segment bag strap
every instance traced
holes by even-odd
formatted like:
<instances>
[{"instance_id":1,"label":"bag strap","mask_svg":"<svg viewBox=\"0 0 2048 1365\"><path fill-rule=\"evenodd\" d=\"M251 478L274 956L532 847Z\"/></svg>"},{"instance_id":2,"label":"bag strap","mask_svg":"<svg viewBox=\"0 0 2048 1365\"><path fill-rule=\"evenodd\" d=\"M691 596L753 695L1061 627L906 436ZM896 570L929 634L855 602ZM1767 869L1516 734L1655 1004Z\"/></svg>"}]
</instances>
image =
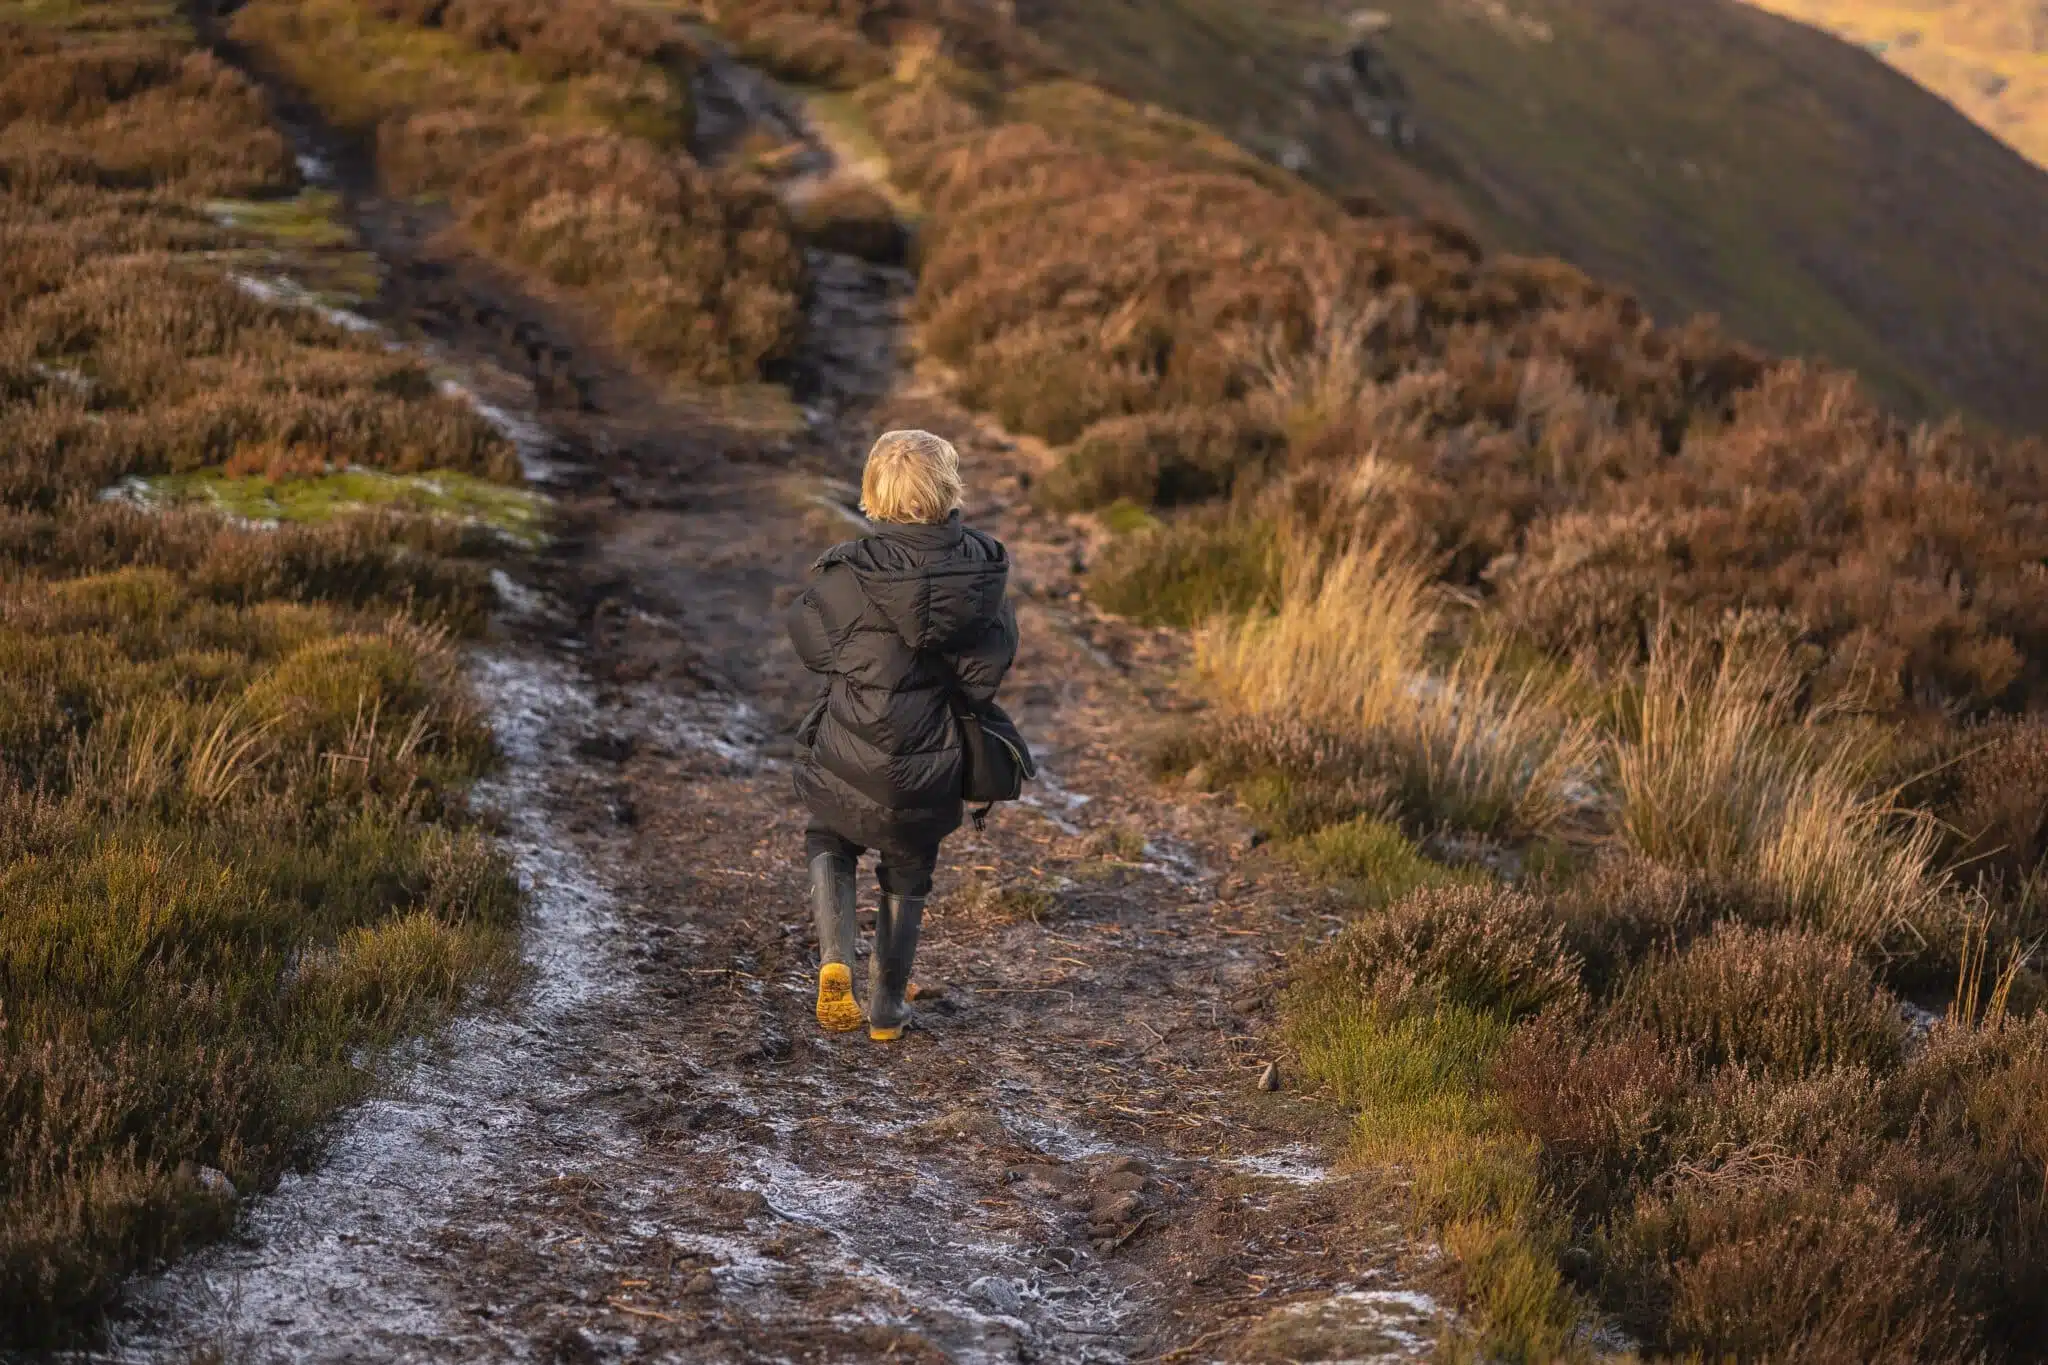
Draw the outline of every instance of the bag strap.
<instances>
[{"instance_id":1,"label":"bag strap","mask_svg":"<svg viewBox=\"0 0 2048 1365\"><path fill-rule=\"evenodd\" d=\"M997 802L991 802L969 812L974 827L977 832L986 832L989 818Z\"/></svg>"}]
</instances>

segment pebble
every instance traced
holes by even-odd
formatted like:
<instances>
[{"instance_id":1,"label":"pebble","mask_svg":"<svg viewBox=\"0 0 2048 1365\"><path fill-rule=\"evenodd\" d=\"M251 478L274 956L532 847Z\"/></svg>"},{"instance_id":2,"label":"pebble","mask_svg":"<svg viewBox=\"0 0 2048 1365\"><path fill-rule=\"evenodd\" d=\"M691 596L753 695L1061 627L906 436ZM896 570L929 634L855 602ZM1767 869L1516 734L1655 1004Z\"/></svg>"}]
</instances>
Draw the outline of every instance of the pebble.
<instances>
[{"instance_id":1,"label":"pebble","mask_svg":"<svg viewBox=\"0 0 2048 1365\"><path fill-rule=\"evenodd\" d=\"M1105 1191L1094 1203L1091 1215L1095 1223L1114 1225L1122 1223L1138 1212L1143 1203L1136 1194L1128 1192Z\"/></svg>"},{"instance_id":2,"label":"pebble","mask_svg":"<svg viewBox=\"0 0 2048 1365\"><path fill-rule=\"evenodd\" d=\"M985 1111L964 1108L946 1113L921 1125L926 1132L936 1137L979 1140L990 1143L1002 1142L1008 1137L1007 1131L997 1117Z\"/></svg>"},{"instance_id":3,"label":"pebble","mask_svg":"<svg viewBox=\"0 0 2048 1365\"><path fill-rule=\"evenodd\" d=\"M223 1172L210 1166L196 1165L190 1162L181 1162L177 1173L206 1194L231 1202L238 1198L238 1191L228 1176Z\"/></svg>"},{"instance_id":4,"label":"pebble","mask_svg":"<svg viewBox=\"0 0 2048 1365\"><path fill-rule=\"evenodd\" d=\"M1005 1278L994 1276L985 1276L970 1283L968 1287L969 1292L998 1312L1010 1316L1019 1316L1023 1307L1022 1294L1014 1282Z\"/></svg>"}]
</instances>

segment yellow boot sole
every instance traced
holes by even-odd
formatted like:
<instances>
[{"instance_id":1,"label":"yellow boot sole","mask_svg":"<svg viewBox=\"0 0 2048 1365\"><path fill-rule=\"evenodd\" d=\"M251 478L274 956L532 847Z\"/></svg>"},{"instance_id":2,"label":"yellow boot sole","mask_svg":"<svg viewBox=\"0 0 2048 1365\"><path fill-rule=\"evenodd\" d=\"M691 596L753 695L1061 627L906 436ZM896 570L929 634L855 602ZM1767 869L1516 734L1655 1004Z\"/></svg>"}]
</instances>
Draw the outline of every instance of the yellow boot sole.
<instances>
[{"instance_id":1,"label":"yellow boot sole","mask_svg":"<svg viewBox=\"0 0 2048 1365\"><path fill-rule=\"evenodd\" d=\"M870 1039L876 1041L896 1041L902 1037L904 1030L903 1024L894 1027L884 1028L869 1027ZM923 993L915 982L907 984L905 991L905 1002L915 1002Z\"/></svg>"},{"instance_id":2,"label":"yellow boot sole","mask_svg":"<svg viewBox=\"0 0 2048 1365\"><path fill-rule=\"evenodd\" d=\"M844 963L826 963L819 970L816 1016L822 1027L832 1032L849 1032L859 1029L865 1021L861 1009L854 996L850 968Z\"/></svg>"}]
</instances>

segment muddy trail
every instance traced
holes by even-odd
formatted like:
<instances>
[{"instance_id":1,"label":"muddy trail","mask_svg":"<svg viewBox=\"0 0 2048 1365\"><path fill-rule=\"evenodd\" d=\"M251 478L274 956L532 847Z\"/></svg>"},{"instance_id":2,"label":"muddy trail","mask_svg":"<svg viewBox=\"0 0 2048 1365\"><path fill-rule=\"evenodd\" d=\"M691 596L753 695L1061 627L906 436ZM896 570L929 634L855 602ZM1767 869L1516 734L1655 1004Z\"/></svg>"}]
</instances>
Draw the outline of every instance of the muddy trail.
<instances>
[{"instance_id":1,"label":"muddy trail","mask_svg":"<svg viewBox=\"0 0 2048 1365\"><path fill-rule=\"evenodd\" d=\"M137 1286L100 1359L334 1361L1399 1359L1429 1355L1442 1327L1424 1256L1399 1236L1397 1195L1319 1163L1336 1121L1326 1107L1257 1084L1274 1047L1270 992L1285 955L1324 931L1326 906L1248 849L1251 832L1228 802L1158 789L1135 736L1174 719L1158 666L1170 643L1091 615L1073 591L1079 540L1026 506L1030 459L914 378L901 353L907 274L814 252L810 339L791 376L809 431L765 436L663 396L590 339L590 329L449 246L425 210L380 200L358 156L295 115L310 161L344 189L354 225L387 274L369 321L434 352L521 442L531 476L559 499L563 532L545 553L504 565L501 620L472 663L507 759L476 799L494 818L530 892L526 984L507 1006L463 1021L393 1064L386 1093L345 1116L318 1165L248 1203L238 1238ZM1040 749L1045 775L1023 802L949 841L927 921L916 1028L897 1046L820 1032L811 1016L812 954L789 734L816 691L784 639L780 616L816 554L859 523L848 499L873 433L909 423L954 435L971 474L970 518L1010 540L1024 647L1004 700ZM802 116L750 73L714 61L702 79L705 149L766 118L802 135Z\"/></svg>"}]
</instances>

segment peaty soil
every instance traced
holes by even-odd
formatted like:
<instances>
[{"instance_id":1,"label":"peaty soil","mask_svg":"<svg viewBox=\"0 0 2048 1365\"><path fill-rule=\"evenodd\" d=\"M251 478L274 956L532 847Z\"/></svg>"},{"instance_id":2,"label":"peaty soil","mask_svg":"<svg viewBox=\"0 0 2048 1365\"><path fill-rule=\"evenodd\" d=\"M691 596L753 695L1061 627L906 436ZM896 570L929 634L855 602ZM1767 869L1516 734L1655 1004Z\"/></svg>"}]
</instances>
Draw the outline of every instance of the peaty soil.
<instances>
[{"instance_id":1,"label":"peaty soil","mask_svg":"<svg viewBox=\"0 0 2048 1365\"><path fill-rule=\"evenodd\" d=\"M659 392L593 339L597 330L460 254L423 208L380 200L351 149L323 141L363 238L387 267L376 319L403 343L431 347L526 438L531 470L561 502L562 532L548 552L504 566L501 621L473 665L506 757L483 792L531 890L526 988L393 1066L388 1093L344 1120L319 1164L248 1204L240 1238L139 1287L111 1336L121 1358L331 1361L1394 1359L1429 1354L1443 1329L1427 1256L1400 1235L1400 1192L1383 1179L1322 1164L1342 1135L1333 1110L1258 1081L1275 1056L1271 997L1290 955L1329 930L1332 908L1269 860L1228 800L1160 788L1145 770L1146 738L1187 718L1169 685L1175 642L1092 614L1074 591L1083 537L1029 508L1030 453L951 406L897 356L907 276L846 257L813 252L812 333L792 381L807 411L803 430L764 431ZM850 493L874 433L911 422L955 437L973 481L969 517L1011 543L1023 647L1003 698L1039 750L1045 775L1024 801L948 841L926 923L915 1027L898 1045L821 1032L810 1014L814 966L789 734L816 691L785 641L781 616L820 550L856 531ZM721 105L757 117L762 86ZM863 921L876 891L863 866Z\"/></svg>"}]
</instances>

